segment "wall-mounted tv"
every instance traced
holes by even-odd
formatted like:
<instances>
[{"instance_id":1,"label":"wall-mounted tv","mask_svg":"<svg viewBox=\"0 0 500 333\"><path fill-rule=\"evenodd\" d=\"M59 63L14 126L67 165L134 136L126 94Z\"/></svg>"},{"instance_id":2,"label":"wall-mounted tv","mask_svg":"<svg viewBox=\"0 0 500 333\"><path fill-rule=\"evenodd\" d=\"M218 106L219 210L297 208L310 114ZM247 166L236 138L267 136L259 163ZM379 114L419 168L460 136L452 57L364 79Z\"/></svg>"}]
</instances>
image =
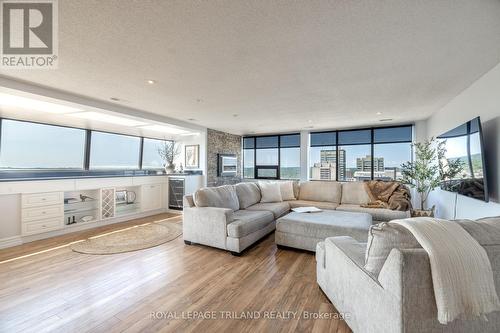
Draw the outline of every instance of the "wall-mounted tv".
<instances>
[{"instance_id":1,"label":"wall-mounted tv","mask_svg":"<svg viewBox=\"0 0 500 333\"><path fill-rule=\"evenodd\" d=\"M441 161L442 166L446 167L450 161L460 160L460 170L457 175L442 182L440 187L444 190L458 193L465 196L485 201L489 200L487 184L485 159L482 130L480 119L481 118L477 117L437 137L437 139L443 143L446 149L445 157Z\"/></svg>"}]
</instances>

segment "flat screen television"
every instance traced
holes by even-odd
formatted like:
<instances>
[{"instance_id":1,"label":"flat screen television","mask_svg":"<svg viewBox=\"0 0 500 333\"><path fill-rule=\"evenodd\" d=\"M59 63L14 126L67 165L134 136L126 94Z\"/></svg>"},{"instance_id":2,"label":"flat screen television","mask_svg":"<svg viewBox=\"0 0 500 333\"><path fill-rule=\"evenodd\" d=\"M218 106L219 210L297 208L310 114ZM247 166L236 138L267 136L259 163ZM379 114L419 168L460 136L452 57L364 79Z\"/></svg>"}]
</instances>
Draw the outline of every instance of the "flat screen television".
<instances>
[{"instance_id":1,"label":"flat screen television","mask_svg":"<svg viewBox=\"0 0 500 333\"><path fill-rule=\"evenodd\" d=\"M481 123L479 116L437 137L438 140L442 142L446 150L445 156L441 161L442 166L446 168L450 161L460 160L460 170L457 175L449 179L444 180L441 184L441 188L444 190L458 193L465 196L485 201L489 201L486 174L485 156Z\"/></svg>"}]
</instances>

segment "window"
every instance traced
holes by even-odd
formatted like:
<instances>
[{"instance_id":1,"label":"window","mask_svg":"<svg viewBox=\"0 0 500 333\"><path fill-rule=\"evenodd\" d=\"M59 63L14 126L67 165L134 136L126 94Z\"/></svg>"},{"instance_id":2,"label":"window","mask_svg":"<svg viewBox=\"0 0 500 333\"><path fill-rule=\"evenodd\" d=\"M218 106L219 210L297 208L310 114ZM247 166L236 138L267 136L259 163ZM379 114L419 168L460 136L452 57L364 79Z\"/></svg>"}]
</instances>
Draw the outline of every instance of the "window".
<instances>
[{"instance_id":1,"label":"window","mask_svg":"<svg viewBox=\"0 0 500 333\"><path fill-rule=\"evenodd\" d=\"M74 177L86 177L94 175L126 176L156 174L158 169L162 169L163 163L158 153L158 149L165 140L144 138L112 133L108 133L76 128L0 118L0 179L12 179Z\"/></svg>"},{"instance_id":2,"label":"window","mask_svg":"<svg viewBox=\"0 0 500 333\"><path fill-rule=\"evenodd\" d=\"M3 119L1 123L0 169L8 170L23 169L84 169L85 143L86 130L55 126L19 121Z\"/></svg>"},{"instance_id":3,"label":"window","mask_svg":"<svg viewBox=\"0 0 500 333\"><path fill-rule=\"evenodd\" d=\"M256 137L256 158L255 165L257 178L274 179L279 179L279 136L268 136L266 137Z\"/></svg>"},{"instance_id":4,"label":"window","mask_svg":"<svg viewBox=\"0 0 500 333\"><path fill-rule=\"evenodd\" d=\"M244 138L243 141L243 178L255 178L255 138Z\"/></svg>"},{"instance_id":5,"label":"window","mask_svg":"<svg viewBox=\"0 0 500 333\"><path fill-rule=\"evenodd\" d=\"M300 179L300 134L288 134L286 135L279 135L256 137L249 137L243 138L243 156L244 178L282 179Z\"/></svg>"},{"instance_id":6,"label":"window","mask_svg":"<svg viewBox=\"0 0 500 333\"><path fill-rule=\"evenodd\" d=\"M280 161L280 179L300 179L300 134L294 134L292 135L284 135L280 136L280 155L279 153Z\"/></svg>"},{"instance_id":7,"label":"window","mask_svg":"<svg viewBox=\"0 0 500 333\"><path fill-rule=\"evenodd\" d=\"M310 170L309 178L312 180L337 180L337 146L336 148L337 140L337 132L324 132L322 133L311 133L310 138L310 153L309 160ZM345 163L345 155L340 157ZM341 161L340 165L346 165Z\"/></svg>"},{"instance_id":8,"label":"window","mask_svg":"<svg viewBox=\"0 0 500 333\"><path fill-rule=\"evenodd\" d=\"M396 180L401 178L401 165L406 162L412 160L412 149L411 145L412 139L412 126L403 126L401 127L395 127L374 129L374 179L389 180Z\"/></svg>"},{"instance_id":9,"label":"window","mask_svg":"<svg viewBox=\"0 0 500 333\"><path fill-rule=\"evenodd\" d=\"M143 141L143 145L142 168L145 169L159 169L163 168L164 163L162 159L159 154L158 150L164 145L165 141L163 140L158 140L154 139L144 138Z\"/></svg>"},{"instance_id":10,"label":"window","mask_svg":"<svg viewBox=\"0 0 500 333\"><path fill-rule=\"evenodd\" d=\"M371 166L372 162L371 151L371 130L352 130L348 131L342 131L338 133L339 156L338 180L343 181L358 181L371 179Z\"/></svg>"},{"instance_id":11,"label":"window","mask_svg":"<svg viewBox=\"0 0 500 333\"><path fill-rule=\"evenodd\" d=\"M90 169L139 169L140 138L136 137L93 131L91 137Z\"/></svg>"},{"instance_id":12,"label":"window","mask_svg":"<svg viewBox=\"0 0 500 333\"><path fill-rule=\"evenodd\" d=\"M353 130L313 133L310 136L310 157L309 161L310 171L310 180L325 180L356 181L374 179L392 180L401 178L401 164L412 159L411 143L412 139L412 126L395 127Z\"/></svg>"}]
</instances>

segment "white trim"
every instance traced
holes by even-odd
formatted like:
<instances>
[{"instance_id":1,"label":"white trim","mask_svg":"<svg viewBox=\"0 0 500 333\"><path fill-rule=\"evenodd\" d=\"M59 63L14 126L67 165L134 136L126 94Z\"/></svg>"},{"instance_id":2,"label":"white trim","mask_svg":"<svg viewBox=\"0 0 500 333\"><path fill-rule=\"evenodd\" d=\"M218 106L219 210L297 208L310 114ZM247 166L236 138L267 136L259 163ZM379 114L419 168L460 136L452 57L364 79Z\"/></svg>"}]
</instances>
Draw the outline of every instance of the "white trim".
<instances>
[{"instance_id":1,"label":"white trim","mask_svg":"<svg viewBox=\"0 0 500 333\"><path fill-rule=\"evenodd\" d=\"M12 236L14 237L9 237L1 239L0 240L0 249L21 245L23 244L23 240L21 236Z\"/></svg>"}]
</instances>

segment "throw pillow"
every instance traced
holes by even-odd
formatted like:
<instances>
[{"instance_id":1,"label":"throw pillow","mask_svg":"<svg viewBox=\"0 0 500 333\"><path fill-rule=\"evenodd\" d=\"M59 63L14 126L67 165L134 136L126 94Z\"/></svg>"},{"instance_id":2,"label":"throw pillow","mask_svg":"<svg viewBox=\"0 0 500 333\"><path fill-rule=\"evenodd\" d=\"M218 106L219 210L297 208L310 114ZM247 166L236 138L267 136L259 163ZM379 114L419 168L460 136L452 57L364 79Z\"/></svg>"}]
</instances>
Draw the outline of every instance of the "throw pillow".
<instances>
[{"instance_id":1,"label":"throw pillow","mask_svg":"<svg viewBox=\"0 0 500 333\"><path fill-rule=\"evenodd\" d=\"M262 197L260 202L262 203L277 202L281 202L282 200L280 186L278 182L259 182L259 185L261 192Z\"/></svg>"},{"instance_id":2,"label":"throw pillow","mask_svg":"<svg viewBox=\"0 0 500 333\"><path fill-rule=\"evenodd\" d=\"M422 248L411 232L402 226L395 224L384 222L370 227L365 258L365 269L377 277L379 274L388 256L393 248L405 249L412 248Z\"/></svg>"},{"instance_id":3,"label":"throw pillow","mask_svg":"<svg viewBox=\"0 0 500 333\"><path fill-rule=\"evenodd\" d=\"M293 185L293 181L284 181L279 183L280 187L281 195L283 201L291 200L295 200L294 190Z\"/></svg>"}]
</instances>

